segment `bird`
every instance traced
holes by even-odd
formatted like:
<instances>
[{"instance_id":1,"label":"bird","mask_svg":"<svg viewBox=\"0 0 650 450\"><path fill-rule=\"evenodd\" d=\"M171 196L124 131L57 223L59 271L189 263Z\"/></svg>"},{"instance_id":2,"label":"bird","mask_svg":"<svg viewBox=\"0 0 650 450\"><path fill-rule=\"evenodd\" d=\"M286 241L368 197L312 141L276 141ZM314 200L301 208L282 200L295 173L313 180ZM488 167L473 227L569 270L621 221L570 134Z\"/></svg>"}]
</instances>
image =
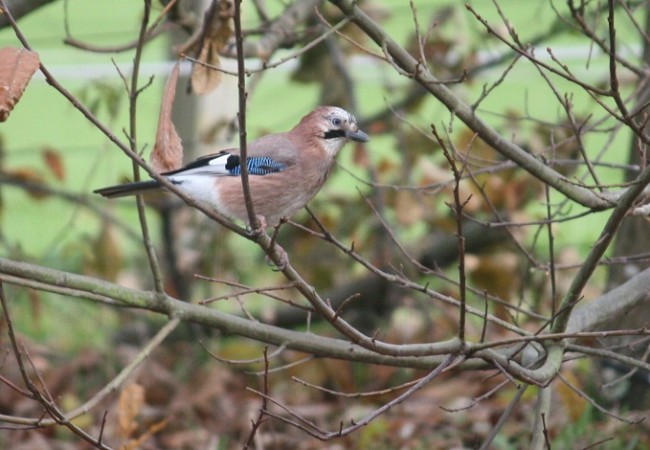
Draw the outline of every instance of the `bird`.
<instances>
[{"instance_id":1,"label":"bird","mask_svg":"<svg viewBox=\"0 0 650 450\"><path fill-rule=\"evenodd\" d=\"M344 109L334 106L319 106L305 116L288 132L269 134L248 143L246 162L250 190L255 214L262 217L263 226L277 226L281 221L290 217L303 208L317 193L328 178L334 166L336 156L347 142L354 141L363 143L369 141L369 136L359 128L355 117ZM242 160L239 149L234 148L201 157L179 169L160 174L174 185L194 198L206 203L219 213L231 219L236 219L248 224L249 220L244 198L241 178ZM157 180L147 180L97 189L93 192L109 198L138 194L163 187Z\"/></svg>"}]
</instances>

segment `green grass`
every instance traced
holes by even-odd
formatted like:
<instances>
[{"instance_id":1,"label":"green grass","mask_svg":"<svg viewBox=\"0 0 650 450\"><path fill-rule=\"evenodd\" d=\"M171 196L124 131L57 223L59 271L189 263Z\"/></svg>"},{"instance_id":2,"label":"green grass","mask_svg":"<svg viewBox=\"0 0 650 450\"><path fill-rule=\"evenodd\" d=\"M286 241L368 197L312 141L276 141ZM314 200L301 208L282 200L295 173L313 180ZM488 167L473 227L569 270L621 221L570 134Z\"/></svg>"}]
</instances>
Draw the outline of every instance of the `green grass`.
<instances>
[{"instance_id":1,"label":"green grass","mask_svg":"<svg viewBox=\"0 0 650 450\"><path fill-rule=\"evenodd\" d=\"M138 225L132 202L110 203L91 194L92 189L114 183L131 172L130 161L61 96L36 76L7 122L0 126L5 168L9 170L28 169L44 176L55 187L86 195L102 207L109 208L137 232ZM94 241L102 224L96 215L69 202L54 198L35 200L14 187L2 186L1 239L12 244L11 256L72 272L83 273L87 254L94 252ZM97 115L122 141L128 124L128 108L121 81L115 72L96 79L68 75L65 67L71 63L105 67L112 56L127 75L132 54L95 55L60 45L65 35L62 20L63 2L55 2L19 23L46 65L59 72L66 87L90 105L97 104ZM88 348L108 350L111 334L123 324L120 311L67 297L44 293L31 298L25 289L7 288L13 318L20 332L65 354L73 354ZM320 93L315 85L292 83L289 70L283 67L267 72L251 96L248 110L249 138L273 130L286 130L317 102ZM564 115L551 91L535 69L522 60L481 107L480 116L499 129L505 129L504 120L491 112L513 111L551 122ZM113 45L135 39L142 4L132 0L70 1L72 36L97 45ZM411 82L386 66L371 70L352 70L353 77L360 81L357 101L362 116L369 115L401 97L400 88ZM609 213L604 212L553 227L558 248L568 246L583 254L588 252ZM138 100L138 145L148 152L153 143L165 74L159 74ZM524 37L541 32L553 15L546 9L530 8L530 2L511 0L499 2ZM553 448L574 448L574 442L592 443L610 436L593 434L599 419L590 407L576 424L566 427L553 441ZM397 39L403 41L413 27L408 2L377 2L397 11L386 25ZM228 240L221 251L236 255L244 270L257 267L261 260L259 249L243 240ZM450 123L449 112L437 102L429 99L413 122L426 131L431 123L443 128ZM369 145L373 162L385 158L400 162L401 153L410 149L397 148L395 136L377 136ZM357 196L356 187L368 189L342 171L337 171L320 195ZM46 147L62 154L66 175L63 181L55 181L41 154ZM379 419L361 431L359 439L369 445L381 445L386 423ZM146 266L142 245L126 239L120 242L128 264ZM143 55L146 65L165 59L166 41L159 37ZM609 162L625 158L630 136L619 134L606 158ZM485 84L499 76L499 71L484 74L463 96L469 102L475 101ZM499 21L491 2L474 1L475 8L497 25ZM594 109L584 93L574 95L576 112L584 116ZM425 19L442 1L419 0L415 3ZM586 140L591 157L599 151L608 135L601 135ZM620 448L638 438L617 436L600 448ZM341 155L340 163L355 173L364 173L355 166L351 152ZM605 183L619 182L621 173L613 170L599 170ZM0 31L0 46L18 45L10 30ZM495 448L517 448L504 435L495 439ZM542 218L546 209L541 202L529 208L528 214ZM553 41L559 45L571 45L577 39L571 34ZM246 299L250 308L265 306L266 298ZM414 242L429 230L413 228L408 235ZM273 284L275 275L265 270L260 285ZM562 95L572 86L553 77ZM157 242L157 225L154 213L150 213L150 226ZM544 253L547 233L543 233L536 247ZM482 28L474 23L472 36L485 37ZM233 301L215 307L231 310L239 308ZM254 270L243 273L243 283L258 275ZM591 66L604 69L603 58L594 58ZM576 73L582 73L585 64L575 64ZM473 23L461 8L462 21ZM392 84L391 88L380 87L387 78ZM600 283L604 277L604 269L594 279ZM226 107L215 100L211 109ZM453 132L463 129L456 120ZM563 199L560 195L553 194L554 203ZM495 49L502 47L493 41L488 45ZM198 290L210 290L205 281ZM272 7L279 8L280 3L268 2ZM149 76L145 70L141 83ZM438 211L447 211L442 203Z\"/></svg>"},{"instance_id":2,"label":"green grass","mask_svg":"<svg viewBox=\"0 0 650 450\"><path fill-rule=\"evenodd\" d=\"M602 415L591 406L588 406L578 420L570 426L563 427L560 433L555 438L551 440L551 448L561 450L567 449L586 448L592 445L599 450L615 450L622 449L635 450L643 448L640 442L644 434L644 430L637 430L634 426L621 424L618 430L604 429L602 421L603 419Z\"/></svg>"},{"instance_id":3,"label":"green grass","mask_svg":"<svg viewBox=\"0 0 650 450\"><path fill-rule=\"evenodd\" d=\"M6 152L5 165L10 170L27 168L53 179L41 156L43 148L52 148L63 156L66 176L62 182L54 181L54 186L89 196L101 206L109 207L108 202L89 193L95 188L114 183L131 173L129 160L96 129L71 105L40 78L35 77L8 121L0 131ZM63 269L80 272L84 263L83 253L90 252L101 223L95 215L68 202L53 198L35 201L15 188L3 188L4 213L2 229L6 241L16 244L25 258L40 259L46 263ZM88 105L97 105L97 115L122 140L128 126L128 106L121 81L110 65L105 77L88 79L82 74L69 74L68 63L85 64L88 69L108 66L112 57L124 73L128 75L132 52L114 55L92 54L60 44L65 35L62 2L55 2L21 21L20 26L47 66L62 74L61 82ZM248 110L249 136L253 138L263 132L287 129L317 101L320 92L312 85L292 83L286 66L268 72L251 97ZM75 38L97 45L113 45L135 40L142 4L129 0L120 1L70 2L70 31ZM507 78L508 84L498 88L481 106L482 116L496 127L502 127L503 120L488 113L492 111L514 110L528 113L535 118L553 120L560 114L556 101L537 72L528 64L521 62ZM377 65L378 70L352 70L352 76L361 81L357 99L362 114L370 114L399 98L399 87L411 82L386 65ZM139 98L137 123L140 148L150 149L154 139L164 75L159 74ZM562 225L556 236L560 245L570 243L586 251L607 215L603 214ZM522 30L523 37L538 34L552 18L546 9L532 11L519 1L501 2L504 10ZM387 3L383 6L393 12L385 26L399 40L404 41L412 30L413 18L408 2L398 5ZM449 125L449 112L437 102L429 100L418 117L413 118L415 124L426 131L432 122L442 127ZM366 188L339 170L325 188L323 194L357 196L356 187ZM392 154L397 160L404 149L394 148L395 140L380 135L371 144L373 159ZM159 38L148 46L143 59L145 65L163 60L166 50L166 39ZM428 20L439 5L447 2L415 1L422 30L430 26ZM138 228L132 202L122 202L110 207L137 232ZM474 2L476 9L496 26L501 22L493 6L487 2ZM142 246L128 240L124 245L127 260L143 260ZM470 102L479 95L483 83L498 75L494 72L480 79L466 95ZM17 45L10 29L0 32L0 45ZM475 23L465 45L472 46L472 37L482 37L486 33ZM453 23L474 23L461 7ZM340 162L352 171L357 170L349 154L343 154ZM380 86L388 78L396 88L383 90ZM444 25L443 34L454 36L454 26ZM584 106L585 95L576 99L578 111ZM140 83L145 83L148 75L145 69ZM496 49L503 47L492 41L489 46ZM242 242L238 241L233 251L241 250ZM456 120L454 130L463 129ZM271 7L280 7L280 3L270 2ZM373 45L368 46L376 52L381 51ZM570 87L560 82L561 89ZM211 108L221 108L216 102ZM150 229L158 230L154 222Z\"/></svg>"}]
</instances>

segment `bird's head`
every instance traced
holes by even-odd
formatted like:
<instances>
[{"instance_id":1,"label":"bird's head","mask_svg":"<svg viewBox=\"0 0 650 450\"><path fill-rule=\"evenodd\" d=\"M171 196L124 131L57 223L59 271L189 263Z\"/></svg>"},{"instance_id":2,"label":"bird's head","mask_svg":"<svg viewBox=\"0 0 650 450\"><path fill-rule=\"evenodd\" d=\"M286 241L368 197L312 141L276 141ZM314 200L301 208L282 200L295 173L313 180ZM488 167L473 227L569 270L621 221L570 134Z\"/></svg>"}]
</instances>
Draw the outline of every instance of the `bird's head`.
<instances>
[{"instance_id":1,"label":"bird's head","mask_svg":"<svg viewBox=\"0 0 650 450\"><path fill-rule=\"evenodd\" d=\"M298 127L305 129L310 130L310 134L320 142L325 150L333 157L335 156L345 143L349 140L360 142L367 142L369 139L368 135L359 129L356 119L352 114L341 108L330 106L322 106L317 108L302 119Z\"/></svg>"}]
</instances>

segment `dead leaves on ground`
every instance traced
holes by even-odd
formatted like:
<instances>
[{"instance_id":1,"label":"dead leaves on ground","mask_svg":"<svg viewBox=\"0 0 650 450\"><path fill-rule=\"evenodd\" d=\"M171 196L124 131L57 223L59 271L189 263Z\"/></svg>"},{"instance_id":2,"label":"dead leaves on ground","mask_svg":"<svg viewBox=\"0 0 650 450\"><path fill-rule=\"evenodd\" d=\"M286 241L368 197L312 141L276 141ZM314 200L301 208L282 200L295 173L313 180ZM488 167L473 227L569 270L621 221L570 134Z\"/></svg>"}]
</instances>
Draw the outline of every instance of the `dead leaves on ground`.
<instances>
[{"instance_id":1,"label":"dead leaves on ground","mask_svg":"<svg viewBox=\"0 0 650 450\"><path fill-rule=\"evenodd\" d=\"M200 345L177 341L158 348L118 391L84 416L83 429L95 437L102 432L103 441L124 450L219 448L241 448L261 404L261 398L246 388L262 390L263 376L253 374L262 367L258 364L235 369L207 357ZM307 450L336 446L344 448L429 448L433 449L470 448L484 441L517 391L509 384L492 395L486 395L504 379L493 372L456 372L435 380L355 434L325 444L276 419L268 419L258 433L258 444L265 449L296 448ZM272 360L272 368L286 365L286 369L272 373L269 379L271 397L324 430L336 430L342 421L346 425L363 417L402 393L403 389L365 398L345 398L298 383L292 377L333 390L352 394L388 388L419 378L425 372L393 367L359 365L346 361L314 359L302 364L290 365L304 359L304 354L288 350ZM92 350L82 352L64 365L50 363L58 358L51 350L28 343L29 351L53 396L66 411L77 407L100 389L121 367L109 364L106 356ZM586 402L556 382L554 386L554 403L557 407L547 424L552 439L569 424L579 423L585 411ZM38 448L57 448L63 441L69 450L86 448L84 441L72 439L66 432L47 428L42 430L25 430L0 436L0 445L16 449L21 442L39 443ZM501 436L513 445L527 440L535 401L535 389L530 388L513 414ZM0 404L6 413L38 417L41 407L0 383ZM241 339L218 339L211 343L221 357L228 354L241 357ZM111 353L130 359L134 350L132 343L122 342L123 337L114 342ZM2 375L19 384L20 374L15 364L3 365ZM590 377L565 373L565 377L581 389L587 388ZM630 432L629 425L623 424L609 432L614 435ZM262 346L256 343L251 356L259 357ZM284 411L270 404L269 408L276 414L287 415ZM70 406L65 406L65 399L74 399Z\"/></svg>"},{"instance_id":2,"label":"dead leaves on ground","mask_svg":"<svg viewBox=\"0 0 650 450\"><path fill-rule=\"evenodd\" d=\"M117 416L120 433L126 440L119 449L124 450L135 450L139 448L156 433L163 430L169 419L167 418L154 423L149 426L140 434L137 433L141 425L139 420L139 416L145 404L145 392L143 386L136 383L132 383L125 386L120 395L118 402Z\"/></svg>"}]
</instances>

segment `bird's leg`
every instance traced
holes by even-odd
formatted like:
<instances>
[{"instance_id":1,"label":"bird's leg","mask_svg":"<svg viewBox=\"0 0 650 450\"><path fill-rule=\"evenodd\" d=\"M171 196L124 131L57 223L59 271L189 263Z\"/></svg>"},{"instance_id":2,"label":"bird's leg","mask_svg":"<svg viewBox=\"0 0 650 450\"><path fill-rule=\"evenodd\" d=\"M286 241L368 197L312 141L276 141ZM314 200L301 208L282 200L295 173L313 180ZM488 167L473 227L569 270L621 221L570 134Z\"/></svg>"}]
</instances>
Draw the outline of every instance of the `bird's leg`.
<instances>
[{"instance_id":1,"label":"bird's leg","mask_svg":"<svg viewBox=\"0 0 650 450\"><path fill-rule=\"evenodd\" d=\"M271 251L277 254L279 258L279 263L276 263L271 257L268 253L265 258L266 262L270 265L273 266L272 270L277 271L282 271L286 268L289 263L289 258L287 252L280 246L275 244Z\"/></svg>"},{"instance_id":2,"label":"bird's leg","mask_svg":"<svg viewBox=\"0 0 650 450\"><path fill-rule=\"evenodd\" d=\"M256 215L258 222L259 226L254 228L253 226L249 224L249 231L252 236L258 236L264 233L267 227L267 225L265 217L261 215Z\"/></svg>"}]
</instances>

